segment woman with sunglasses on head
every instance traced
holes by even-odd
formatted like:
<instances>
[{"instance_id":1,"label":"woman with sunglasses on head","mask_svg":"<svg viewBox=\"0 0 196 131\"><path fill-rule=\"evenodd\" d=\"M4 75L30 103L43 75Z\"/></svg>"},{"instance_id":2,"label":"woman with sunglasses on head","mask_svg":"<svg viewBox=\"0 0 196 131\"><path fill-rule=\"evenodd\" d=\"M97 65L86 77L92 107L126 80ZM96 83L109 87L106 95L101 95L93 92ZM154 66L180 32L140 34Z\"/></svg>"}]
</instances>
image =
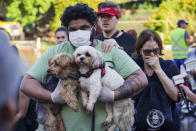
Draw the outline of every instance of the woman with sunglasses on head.
<instances>
[{"instance_id":1,"label":"woman with sunglasses on head","mask_svg":"<svg viewBox=\"0 0 196 131\"><path fill-rule=\"evenodd\" d=\"M175 102L178 100L178 89L174 85L171 79L175 75L179 74L179 71L175 64L170 60L164 60L159 57L162 53L163 46L160 37L156 32L149 29L146 29L140 34L136 42L136 54L137 58L135 58L136 63L142 68L146 75L148 79L148 85L141 93L134 97L135 103L136 112L135 117L135 131L145 131L149 130L166 131L164 130L173 131L180 131L180 122Z\"/></svg>"},{"instance_id":2,"label":"woman with sunglasses on head","mask_svg":"<svg viewBox=\"0 0 196 131\"><path fill-rule=\"evenodd\" d=\"M58 28L55 33L55 37L57 44L60 44L66 42L68 39L68 32L66 27L61 26L61 27Z\"/></svg>"}]
</instances>

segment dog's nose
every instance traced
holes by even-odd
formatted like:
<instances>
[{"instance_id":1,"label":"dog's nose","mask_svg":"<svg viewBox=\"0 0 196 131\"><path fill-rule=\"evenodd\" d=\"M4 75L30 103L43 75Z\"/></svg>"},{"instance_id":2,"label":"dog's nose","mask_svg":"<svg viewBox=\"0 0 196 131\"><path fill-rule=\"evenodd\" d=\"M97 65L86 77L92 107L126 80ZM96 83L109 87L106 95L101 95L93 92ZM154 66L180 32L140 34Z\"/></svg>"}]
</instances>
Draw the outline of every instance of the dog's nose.
<instances>
[{"instance_id":1,"label":"dog's nose","mask_svg":"<svg viewBox=\"0 0 196 131\"><path fill-rule=\"evenodd\" d=\"M83 61L84 59L84 57L80 57L80 61Z\"/></svg>"}]
</instances>

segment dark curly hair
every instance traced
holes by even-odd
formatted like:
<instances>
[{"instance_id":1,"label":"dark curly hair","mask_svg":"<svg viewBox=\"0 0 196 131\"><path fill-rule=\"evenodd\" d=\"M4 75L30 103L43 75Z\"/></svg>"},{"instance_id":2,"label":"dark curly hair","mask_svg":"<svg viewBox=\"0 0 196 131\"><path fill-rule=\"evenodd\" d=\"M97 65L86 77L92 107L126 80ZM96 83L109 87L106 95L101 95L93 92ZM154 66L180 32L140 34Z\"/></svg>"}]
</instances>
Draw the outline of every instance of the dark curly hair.
<instances>
[{"instance_id":1,"label":"dark curly hair","mask_svg":"<svg viewBox=\"0 0 196 131\"><path fill-rule=\"evenodd\" d=\"M91 8L87 6L89 5L85 4L79 3L81 4L77 4L74 6L70 6L66 8L61 18L62 27L63 26L68 28L68 25L71 20L84 19L85 19L92 25L96 24L95 23L97 18L96 13L96 12Z\"/></svg>"}]
</instances>

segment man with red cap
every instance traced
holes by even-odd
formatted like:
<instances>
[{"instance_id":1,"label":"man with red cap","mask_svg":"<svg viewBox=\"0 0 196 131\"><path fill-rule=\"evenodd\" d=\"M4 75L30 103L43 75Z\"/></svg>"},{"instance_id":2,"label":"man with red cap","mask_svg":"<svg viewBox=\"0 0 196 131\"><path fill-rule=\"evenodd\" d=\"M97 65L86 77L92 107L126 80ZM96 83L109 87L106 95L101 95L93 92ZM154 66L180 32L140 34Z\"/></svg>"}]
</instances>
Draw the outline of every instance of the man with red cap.
<instances>
[{"instance_id":1,"label":"man with red cap","mask_svg":"<svg viewBox=\"0 0 196 131\"><path fill-rule=\"evenodd\" d=\"M102 30L102 34L98 35L97 38L98 39L103 41L107 39L112 39L116 40L116 41L121 48L122 46L122 48L130 57L133 52L134 52L134 48L136 40L136 38L132 35L122 31L120 31L116 28L118 28L118 23L120 15L120 10L119 6L115 3L111 1L105 1L98 4L98 12L97 14L99 23Z\"/></svg>"}]
</instances>

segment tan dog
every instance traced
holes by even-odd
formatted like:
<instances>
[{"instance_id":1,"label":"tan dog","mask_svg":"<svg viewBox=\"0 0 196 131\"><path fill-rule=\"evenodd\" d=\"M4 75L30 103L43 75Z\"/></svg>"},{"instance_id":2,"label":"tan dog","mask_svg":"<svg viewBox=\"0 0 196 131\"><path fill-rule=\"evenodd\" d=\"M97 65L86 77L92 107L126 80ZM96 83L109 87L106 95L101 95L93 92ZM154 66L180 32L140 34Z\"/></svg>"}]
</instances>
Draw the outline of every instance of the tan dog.
<instances>
[{"instance_id":1,"label":"tan dog","mask_svg":"<svg viewBox=\"0 0 196 131\"><path fill-rule=\"evenodd\" d=\"M61 54L59 54L50 58L48 62L49 68L47 72L48 72L48 74L56 77L59 78L59 81L57 86L60 86L60 95L66 102L74 111L78 111L78 101L76 95L77 88L79 85L77 78L78 78L78 69L74 61L74 57L70 55L63 53ZM44 112L40 114L42 115L38 115L38 119L41 124L43 124L46 131L66 131L65 126L63 122L63 120L60 113L61 107L61 105L59 104L42 104L43 107L41 111L42 112Z\"/></svg>"},{"instance_id":2,"label":"tan dog","mask_svg":"<svg viewBox=\"0 0 196 131\"><path fill-rule=\"evenodd\" d=\"M121 75L119 75L116 71L112 69L106 64L105 63L102 55L101 52L90 46L80 46L75 50L74 55L76 64L79 66L79 70L81 75L79 80L81 88L85 89L89 92L89 96L87 96L85 101L82 103L85 103L87 111L91 112L100 94L102 87L106 87L111 89L114 90L118 88L124 84L124 80ZM134 122L134 108L133 99L132 101L130 97L129 99L124 99L117 101L112 102L114 103L106 103L106 107L107 117L103 124L105 126L111 123L113 124L108 128L108 131L114 131L117 125L119 127L121 131L130 131L132 126Z\"/></svg>"},{"instance_id":3,"label":"tan dog","mask_svg":"<svg viewBox=\"0 0 196 131\"><path fill-rule=\"evenodd\" d=\"M79 85L78 80L77 80L79 76L77 75L79 74L77 66L74 61L74 57L68 54L64 53L60 54L59 54L51 58L50 58L48 63L49 65L48 74L52 75L58 78L60 78L59 82L57 86L62 86L62 88L60 92L60 94L65 100L68 105L75 111L79 110L78 109L78 105L77 107L78 101L76 97L76 90Z\"/></svg>"}]
</instances>

